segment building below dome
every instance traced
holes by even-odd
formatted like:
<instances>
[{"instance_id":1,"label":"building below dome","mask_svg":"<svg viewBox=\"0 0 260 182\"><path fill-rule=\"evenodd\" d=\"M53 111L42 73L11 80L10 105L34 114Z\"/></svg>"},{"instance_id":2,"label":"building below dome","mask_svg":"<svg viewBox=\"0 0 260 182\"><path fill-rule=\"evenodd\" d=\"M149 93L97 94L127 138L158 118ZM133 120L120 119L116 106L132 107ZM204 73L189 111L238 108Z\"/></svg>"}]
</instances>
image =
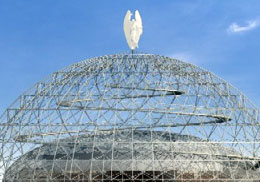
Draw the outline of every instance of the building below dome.
<instances>
[{"instance_id":1,"label":"building below dome","mask_svg":"<svg viewBox=\"0 0 260 182\"><path fill-rule=\"evenodd\" d=\"M159 131L150 132L143 130L123 130L115 133L114 131L100 131L95 133L95 135L84 135L60 140L59 142L54 141L51 143L45 144L27 153L21 157L7 169L4 179L5 182L26 180L43 181L181 181L186 180L199 181L204 180L217 181L231 179L237 179L244 180L260 178L259 172L254 168L254 164L249 161L240 161L246 157L241 156L233 149L214 143L210 143L199 138L191 136Z\"/></svg>"}]
</instances>

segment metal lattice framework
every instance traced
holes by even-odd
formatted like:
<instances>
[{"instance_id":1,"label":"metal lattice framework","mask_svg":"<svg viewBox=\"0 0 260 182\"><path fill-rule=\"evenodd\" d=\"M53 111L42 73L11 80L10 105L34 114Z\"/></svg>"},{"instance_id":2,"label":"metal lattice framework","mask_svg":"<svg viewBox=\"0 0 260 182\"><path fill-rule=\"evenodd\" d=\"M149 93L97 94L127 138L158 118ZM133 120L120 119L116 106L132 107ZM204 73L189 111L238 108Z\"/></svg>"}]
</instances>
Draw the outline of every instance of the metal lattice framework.
<instances>
[{"instance_id":1,"label":"metal lattice framework","mask_svg":"<svg viewBox=\"0 0 260 182\"><path fill-rule=\"evenodd\" d=\"M106 56L90 59L80 62L54 73L44 80L37 83L29 90L20 96L6 111L2 116L0 122L0 167L1 179L6 182L17 181L163 181L259 181L260 147L259 117L258 110L248 99L232 86L208 71L188 63L162 56L147 54L121 54Z\"/></svg>"}]
</instances>

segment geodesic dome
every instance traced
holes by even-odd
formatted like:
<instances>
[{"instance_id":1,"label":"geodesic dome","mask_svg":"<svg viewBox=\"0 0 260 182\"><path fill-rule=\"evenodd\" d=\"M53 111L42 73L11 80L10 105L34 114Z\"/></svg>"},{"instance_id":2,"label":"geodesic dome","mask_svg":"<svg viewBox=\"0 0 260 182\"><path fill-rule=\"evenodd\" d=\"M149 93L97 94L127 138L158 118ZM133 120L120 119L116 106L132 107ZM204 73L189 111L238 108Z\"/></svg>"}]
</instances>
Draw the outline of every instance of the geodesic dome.
<instances>
[{"instance_id":1,"label":"geodesic dome","mask_svg":"<svg viewBox=\"0 0 260 182\"><path fill-rule=\"evenodd\" d=\"M100 57L86 60L72 65L60 71L55 72L46 79L37 83L29 90L20 96L6 111L1 118L0 138L1 142L0 152L2 180L6 182L17 181L260 181L259 164L260 163L258 110L245 96L229 84L208 71L188 63L162 56L147 54L120 54Z\"/></svg>"}]
</instances>

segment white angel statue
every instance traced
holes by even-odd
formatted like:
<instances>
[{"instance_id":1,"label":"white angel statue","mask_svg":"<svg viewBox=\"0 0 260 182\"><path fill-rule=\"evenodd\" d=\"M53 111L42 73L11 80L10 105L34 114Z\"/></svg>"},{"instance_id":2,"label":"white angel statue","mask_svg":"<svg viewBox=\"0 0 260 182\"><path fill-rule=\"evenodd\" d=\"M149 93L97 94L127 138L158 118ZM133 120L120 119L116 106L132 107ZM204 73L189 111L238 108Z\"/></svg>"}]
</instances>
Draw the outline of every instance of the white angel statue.
<instances>
[{"instance_id":1,"label":"white angel statue","mask_svg":"<svg viewBox=\"0 0 260 182\"><path fill-rule=\"evenodd\" d=\"M135 12L135 19L131 19L132 14L130 10L128 10L124 19L124 31L127 42L129 46L132 51L136 48L138 48L138 44L141 34L142 36L143 30L141 17L137 9Z\"/></svg>"}]
</instances>

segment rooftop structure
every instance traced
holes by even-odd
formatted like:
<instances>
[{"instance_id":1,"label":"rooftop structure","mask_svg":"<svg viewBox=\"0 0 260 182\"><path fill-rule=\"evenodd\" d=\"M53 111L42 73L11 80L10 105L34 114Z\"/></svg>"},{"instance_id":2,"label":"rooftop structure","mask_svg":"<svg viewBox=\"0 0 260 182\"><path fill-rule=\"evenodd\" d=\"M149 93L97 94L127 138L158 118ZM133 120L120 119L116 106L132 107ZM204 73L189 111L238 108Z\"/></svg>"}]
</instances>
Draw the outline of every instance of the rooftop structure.
<instances>
[{"instance_id":1,"label":"rooftop structure","mask_svg":"<svg viewBox=\"0 0 260 182\"><path fill-rule=\"evenodd\" d=\"M1 179L6 182L17 181L242 181L260 181L259 165L260 161L259 140L259 116L258 109L242 94L232 86L212 73L197 66L167 57L149 54L116 54L84 60L54 73L47 78L35 84L32 88L21 95L6 111L1 117L0 122L0 165Z\"/></svg>"}]
</instances>

